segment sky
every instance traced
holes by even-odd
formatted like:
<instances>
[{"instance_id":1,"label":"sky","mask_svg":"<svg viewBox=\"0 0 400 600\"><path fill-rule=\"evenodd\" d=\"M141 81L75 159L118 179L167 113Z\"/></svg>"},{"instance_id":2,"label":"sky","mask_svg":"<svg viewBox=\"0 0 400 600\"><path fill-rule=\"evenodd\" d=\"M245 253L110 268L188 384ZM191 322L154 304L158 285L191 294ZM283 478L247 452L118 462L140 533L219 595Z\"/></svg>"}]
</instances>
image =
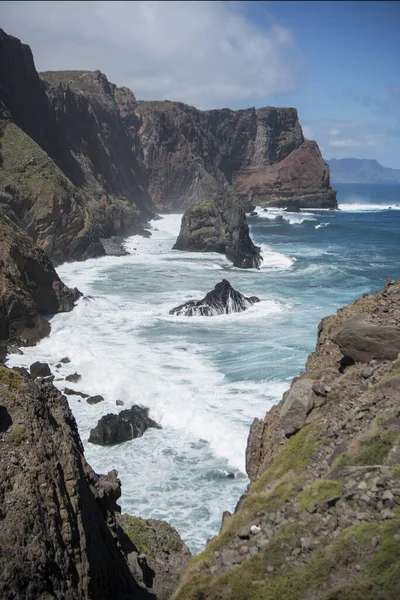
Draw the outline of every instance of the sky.
<instances>
[{"instance_id":1,"label":"sky","mask_svg":"<svg viewBox=\"0 0 400 600\"><path fill-rule=\"evenodd\" d=\"M0 2L0 27L31 46L37 70L101 70L114 83L131 88L138 99L177 100L204 109L229 107L235 109L266 106L292 106L298 109L305 136L318 142L325 159L350 157L376 159L386 167L400 168L400 2L380 1L218 2L59 2Z\"/></svg>"}]
</instances>

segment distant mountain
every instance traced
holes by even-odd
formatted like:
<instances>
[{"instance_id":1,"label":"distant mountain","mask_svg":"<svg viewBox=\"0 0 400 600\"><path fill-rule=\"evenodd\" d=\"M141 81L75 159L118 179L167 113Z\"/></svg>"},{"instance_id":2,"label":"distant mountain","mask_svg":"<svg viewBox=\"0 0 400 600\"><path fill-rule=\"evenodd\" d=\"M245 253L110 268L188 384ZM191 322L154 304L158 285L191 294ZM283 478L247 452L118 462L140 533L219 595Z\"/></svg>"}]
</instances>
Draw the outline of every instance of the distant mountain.
<instances>
[{"instance_id":1,"label":"distant mountain","mask_svg":"<svg viewBox=\"0 0 400 600\"><path fill-rule=\"evenodd\" d=\"M344 159L336 159L326 160L330 168L331 183L400 183L400 169L385 168L375 160L350 158Z\"/></svg>"}]
</instances>

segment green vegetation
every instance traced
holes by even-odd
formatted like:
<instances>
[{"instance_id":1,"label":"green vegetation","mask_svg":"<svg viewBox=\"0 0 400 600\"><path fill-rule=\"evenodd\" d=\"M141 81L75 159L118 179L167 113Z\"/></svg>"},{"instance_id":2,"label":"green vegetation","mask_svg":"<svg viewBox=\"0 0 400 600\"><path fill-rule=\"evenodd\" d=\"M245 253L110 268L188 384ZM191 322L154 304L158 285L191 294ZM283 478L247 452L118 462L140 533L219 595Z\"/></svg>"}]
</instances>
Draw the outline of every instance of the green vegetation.
<instances>
[{"instance_id":1,"label":"green vegetation","mask_svg":"<svg viewBox=\"0 0 400 600\"><path fill-rule=\"evenodd\" d=\"M309 486L300 493L299 498L299 506L300 510L304 510L314 503L317 504L321 504L328 499L339 494L342 490L343 484L337 481L324 479Z\"/></svg>"},{"instance_id":2,"label":"green vegetation","mask_svg":"<svg viewBox=\"0 0 400 600\"><path fill-rule=\"evenodd\" d=\"M322 441L319 437L317 427L311 424L304 427L298 432L290 438L284 447L275 458L272 464L253 486L251 490L255 492L263 490L267 483L275 480L281 477L290 471L301 469L310 462L314 453Z\"/></svg>"},{"instance_id":3,"label":"green vegetation","mask_svg":"<svg viewBox=\"0 0 400 600\"><path fill-rule=\"evenodd\" d=\"M329 544L326 539L317 547L304 565L296 568L289 566L285 560L292 550L299 545L300 537L308 533L296 523L288 524L281 528L279 534L256 555L236 569L213 579L204 575L193 575L178 595L178 600L199 600L203 598L210 600L274 600L281 598L287 600L300 600L312 591L318 591L318 597L322 597L323 589L333 581L343 581L340 585L325 593L324 600L363 600L367 598L391 598L399 583L400 563L400 542L393 536L400 533L400 518L397 514L395 519L385 523L368 523L350 527L343 532L338 539ZM379 544L375 549L371 543L374 537L378 538ZM356 563L361 566L360 572L355 568ZM268 567L274 567L273 573L269 572Z\"/></svg>"},{"instance_id":4,"label":"green vegetation","mask_svg":"<svg viewBox=\"0 0 400 600\"><path fill-rule=\"evenodd\" d=\"M160 112L167 111L171 111L175 108L175 103L167 100L163 101L144 101L142 100L137 102L140 109L160 111Z\"/></svg>"},{"instance_id":5,"label":"green vegetation","mask_svg":"<svg viewBox=\"0 0 400 600\"><path fill-rule=\"evenodd\" d=\"M128 515L124 515L126 520L124 523L124 530L138 550L138 551L147 555L152 556L150 544L150 536L149 527L147 523L144 519L139 518Z\"/></svg>"},{"instance_id":6,"label":"green vegetation","mask_svg":"<svg viewBox=\"0 0 400 600\"><path fill-rule=\"evenodd\" d=\"M0 383L6 386L15 390L23 390L25 387L24 381L20 375L11 369L4 367L0 367Z\"/></svg>"},{"instance_id":7,"label":"green vegetation","mask_svg":"<svg viewBox=\"0 0 400 600\"><path fill-rule=\"evenodd\" d=\"M211 227L213 226L209 227L203 227L199 229L195 230L192 231L192 236L196 237L197 236L199 237L207 235L215 234L215 227Z\"/></svg>"},{"instance_id":8,"label":"green vegetation","mask_svg":"<svg viewBox=\"0 0 400 600\"><path fill-rule=\"evenodd\" d=\"M335 461L333 467L338 468L344 466L364 466L382 464L387 457L397 436L393 431L387 431L383 430L367 439L360 441L357 450L354 454L345 452L339 455Z\"/></svg>"},{"instance_id":9,"label":"green vegetation","mask_svg":"<svg viewBox=\"0 0 400 600\"><path fill-rule=\"evenodd\" d=\"M190 210L190 214L196 214L196 215L206 211L211 211L215 206L214 202L212 200L209 200L198 203L197 203L191 206Z\"/></svg>"},{"instance_id":10,"label":"green vegetation","mask_svg":"<svg viewBox=\"0 0 400 600\"><path fill-rule=\"evenodd\" d=\"M10 442L18 445L21 444L24 439L26 439L26 427L21 425L22 426L15 426L8 432L7 436L7 440Z\"/></svg>"}]
</instances>

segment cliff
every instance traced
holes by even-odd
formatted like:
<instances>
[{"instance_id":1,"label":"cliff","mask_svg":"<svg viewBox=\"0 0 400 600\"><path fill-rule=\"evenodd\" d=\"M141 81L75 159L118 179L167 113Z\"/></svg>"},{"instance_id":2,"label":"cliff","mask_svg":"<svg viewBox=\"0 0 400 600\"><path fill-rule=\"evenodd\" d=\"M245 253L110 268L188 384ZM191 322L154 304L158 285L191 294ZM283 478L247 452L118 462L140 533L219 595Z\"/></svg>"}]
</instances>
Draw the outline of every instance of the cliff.
<instances>
[{"instance_id":1,"label":"cliff","mask_svg":"<svg viewBox=\"0 0 400 600\"><path fill-rule=\"evenodd\" d=\"M173 249L191 251L214 252L225 254L228 259L232 261L235 266L242 268L258 268L262 260L259 249L251 240L245 214L240 202L230 190L226 189L217 194L214 200L198 203L188 208L183 216L179 235Z\"/></svg>"},{"instance_id":2,"label":"cliff","mask_svg":"<svg viewBox=\"0 0 400 600\"><path fill-rule=\"evenodd\" d=\"M72 290L65 286L58 276L52 265L50 260L43 251L35 246L32 240L27 234L0 211L0 343L10 342L25 345L33 345L42 337L50 333L50 325L43 315L50 315L60 312L71 311L80 293L76 288Z\"/></svg>"},{"instance_id":3,"label":"cliff","mask_svg":"<svg viewBox=\"0 0 400 600\"><path fill-rule=\"evenodd\" d=\"M331 178L334 183L365 183L367 184L374 183L380 184L385 183L400 183L400 169L393 169L382 166L378 161L367 159L346 158L344 159L332 159L327 161L331 171Z\"/></svg>"},{"instance_id":4,"label":"cliff","mask_svg":"<svg viewBox=\"0 0 400 600\"><path fill-rule=\"evenodd\" d=\"M57 263L67 260L77 260L105 254L100 239L116 235L126 235L139 232L153 213L152 201L144 188L129 132L134 116L135 99L131 91L109 83L106 77L99 72L74 72L44 73L41 79L35 68L30 48L0 29L0 142L1 146L0 177L0 208L22 225L38 244Z\"/></svg>"},{"instance_id":5,"label":"cliff","mask_svg":"<svg viewBox=\"0 0 400 600\"><path fill-rule=\"evenodd\" d=\"M330 187L329 168L323 160L317 144L304 139L296 109L266 107L258 109L253 108L235 111L229 109L202 111L178 102L137 102L136 112L139 122L138 137L140 141L138 147L139 155L148 178L148 190L158 208L162 210L180 210L194 204L212 199L223 185L232 185L244 204L277 205L285 206L289 200L295 200L303 207L337 208L335 191Z\"/></svg>"},{"instance_id":6,"label":"cliff","mask_svg":"<svg viewBox=\"0 0 400 600\"><path fill-rule=\"evenodd\" d=\"M22 369L9 369L0 366L0 562L1 566L0 597L5 600L31 600L56 598L60 600L125 600L142 599L167 600L175 587L180 573L190 554L174 529L162 522L140 519L122 515L116 502L122 493L116 471L97 476L86 461L75 422L65 397L51 384L39 378L34 380Z\"/></svg>"},{"instance_id":7,"label":"cliff","mask_svg":"<svg viewBox=\"0 0 400 600\"><path fill-rule=\"evenodd\" d=\"M235 600L277 600L282 598L294 600L377 600L394 600L400 593L400 361L400 282L389 281L382 291L374 295L367 294L320 322L316 349L308 359L306 371L295 379L279 404L273 407L263 420L255 420L250 431L247 449L247 470L251 483L232 516L225 513L221 533L208 543L204 552L190 562L175 600L214 600L221 598Z\"/></svg>"}]
</instances>

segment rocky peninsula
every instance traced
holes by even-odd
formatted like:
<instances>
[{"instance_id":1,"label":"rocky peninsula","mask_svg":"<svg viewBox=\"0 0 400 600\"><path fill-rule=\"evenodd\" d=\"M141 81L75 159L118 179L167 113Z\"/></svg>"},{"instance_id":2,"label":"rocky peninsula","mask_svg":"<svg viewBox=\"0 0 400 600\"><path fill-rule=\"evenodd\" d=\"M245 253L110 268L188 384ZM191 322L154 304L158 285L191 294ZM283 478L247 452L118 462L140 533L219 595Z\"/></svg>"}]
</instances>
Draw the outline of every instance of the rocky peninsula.
<instances>
[{"instance_id":1,"label":"rocky peninsula","mask_svg":"<svg viewBox=\"0 0 400 600\"><path fill-rule=\"evenodd\" d=\"M246 467L251 483L232 514L225 513L220 534L208 542L204 552L190 562L174 600L260 599L377 599L394 600L400 593L400 360L400 281L388 281L383 290L376 294L367 294L322 320L319 326L316 350L309 357L305 372L295 379L281 401L270 410L264 419L254 421L249 435L246 456Z\"/></svg>"}]
</instances>

